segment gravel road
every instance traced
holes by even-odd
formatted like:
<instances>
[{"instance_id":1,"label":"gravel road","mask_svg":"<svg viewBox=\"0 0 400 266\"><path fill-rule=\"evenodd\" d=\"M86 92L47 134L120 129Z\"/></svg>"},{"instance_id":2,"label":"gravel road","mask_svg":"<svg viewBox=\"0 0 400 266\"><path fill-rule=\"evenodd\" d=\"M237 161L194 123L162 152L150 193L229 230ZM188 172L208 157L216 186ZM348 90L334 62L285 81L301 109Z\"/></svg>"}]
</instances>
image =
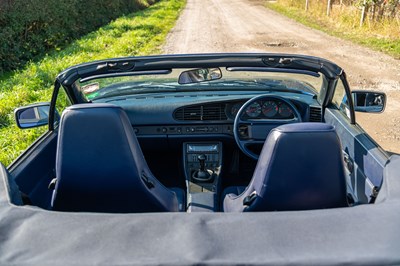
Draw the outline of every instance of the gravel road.
<instances>
[{"instance_id":1,"label":"gravel road","mask_svg":"<svg viewBox=\"0 0 400 266\"><path fill-rule=\"evenodd\" d=\"M357 122L386 150L400 154L400 61L391 57L331 36L319 31L311 29L266 8L263 0L187 0L187 5L173 30L170 32L163 50L164 54L181 53L233 52L270 52L304 54L318 56L331 60L345 69L352 89L371 89L385 92L388 97L387 108L383 114L365 114L357 113Z\"/></svg>"}]
</instances>

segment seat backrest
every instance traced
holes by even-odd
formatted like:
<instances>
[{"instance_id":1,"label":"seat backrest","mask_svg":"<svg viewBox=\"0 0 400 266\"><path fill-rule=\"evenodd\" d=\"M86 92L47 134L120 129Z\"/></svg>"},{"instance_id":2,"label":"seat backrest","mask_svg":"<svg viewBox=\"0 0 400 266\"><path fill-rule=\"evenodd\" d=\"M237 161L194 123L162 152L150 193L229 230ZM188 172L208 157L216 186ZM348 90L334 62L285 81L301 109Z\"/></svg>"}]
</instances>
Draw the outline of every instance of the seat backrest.
<instances>
[{"instance_id":1,"label":"seat backrest","mask_svg":"<svg viewBox=\"0 0 400 266\"><path fill-rule=\"evenodd\" d=\"M257 194L253 203L243 210L248 211L272 211L321 209L348 206L346 188L346 182L341 144L334 127L328 124L320 123L297 123L280 126L271 131L263 147L251 182L244 194L251 195L253 192Z\"/></svg>"},{"instance_id":2,"label":"seat backrest","mask_svg":"<svg viewBox=\"0 0 400 266\"><path fill-rule=\"evenodd\" d=\"M119 107L109 104L82 104L69 107L63 112L60 122L58 136L56 164L56 172L57 182L53 193L52 204L53 209L67 211L120 212L178 211L178 202L175 194L159 183L149 170L130 122L125 112Z\"/></svg>"}]
</instances>

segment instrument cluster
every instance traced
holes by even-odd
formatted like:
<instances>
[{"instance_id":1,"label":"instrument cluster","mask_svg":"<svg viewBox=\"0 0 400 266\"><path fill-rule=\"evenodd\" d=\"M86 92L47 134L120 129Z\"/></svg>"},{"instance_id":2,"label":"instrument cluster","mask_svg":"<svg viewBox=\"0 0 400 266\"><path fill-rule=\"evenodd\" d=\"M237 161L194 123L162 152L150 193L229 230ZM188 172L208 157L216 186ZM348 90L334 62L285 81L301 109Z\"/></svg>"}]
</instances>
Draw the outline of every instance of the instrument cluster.
<instances>
[{"instance_id":1,"label":"instrument cluster","mask_svg":"<svg viewBox=\"0 0 400 266\"><path fill-rule=\"evenodd\" d=\"M263 101L256 101L246 108L243 115L243 119L268 119L275 120L294 119L294 110L288 105L284 102L278 99L268 99ZM242 106L245 102L237 102L239 103L228 104L227 110L227 114L230 118L234 119Z\"/></svg>"}]
</instances>

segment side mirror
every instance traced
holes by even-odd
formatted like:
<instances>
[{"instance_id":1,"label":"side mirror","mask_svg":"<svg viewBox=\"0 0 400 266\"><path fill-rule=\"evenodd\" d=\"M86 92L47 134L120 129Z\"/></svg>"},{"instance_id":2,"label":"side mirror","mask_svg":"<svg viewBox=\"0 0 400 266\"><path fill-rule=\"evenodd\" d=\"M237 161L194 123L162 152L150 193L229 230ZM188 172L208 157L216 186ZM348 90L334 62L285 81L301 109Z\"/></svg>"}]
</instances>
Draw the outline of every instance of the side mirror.
<instances>
[{"instance_id":1,"label":"side mirror","mask_svg":"<svg viewBox=\"0 0 400 266\"><path fill-rule=\"evenodd\" d=\"M39 103L31 105L18 108L14 110L15 118L18 127L22 129L31 128L42 126L48 124L50 105L51 104L46 102L44 103Z\"/></svg>"},{"instance_id":2,"label":"side mirror","mask_svg":"<svg viewBox=\"0 0 400 266\"><path fill-rule=\"evenodd\" d=\"M180 84L187 84L196 83L220 79L222 78L222 73L220 69L221 68L203 68L201 69L196 69L182 72L179 77L178 82Z\"/></svg>"},{"instance_id":3,"label":"side mirror","mask_svg":"<svg viewBox=\"0 0 400 266\"><path fill-rule=\"evenodd\" d=\"M381 92L369 91L352 91L352 95L354 106L355 111L361 112L374 113L380 113L384 111L386 103L386 94Z\"/></svg>"}]
</instances>

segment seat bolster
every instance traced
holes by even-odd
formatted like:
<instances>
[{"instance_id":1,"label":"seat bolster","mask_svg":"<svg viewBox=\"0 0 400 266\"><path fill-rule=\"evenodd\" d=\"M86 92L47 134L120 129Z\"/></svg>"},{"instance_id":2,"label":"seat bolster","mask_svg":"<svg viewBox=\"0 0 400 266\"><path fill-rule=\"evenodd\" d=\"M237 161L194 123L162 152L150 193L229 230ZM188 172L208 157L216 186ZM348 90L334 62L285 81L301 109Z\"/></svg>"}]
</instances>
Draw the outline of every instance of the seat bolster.
<instances>
[{"instance_id":1,"label":"seat bolster","mask_svg":"<svg viewBox=\"0 0 400 266\"><path fill-rule=\"evenodd\" d=\"M246 194L251 194L250 189L246 190L246 186L232 186L224 189L221 199L222 211L227 212L243 212L246 206L243 205L243 199L248 195Z\"/></svg>"},{"instance_id":2,"label":"seat bolster","mask_svg":"<svg viewBox=\"0 0 400 266\"><path fill-rule=\"evenodd\" d=\"M170 187L172 188L168 188L174 193L175 193L176 199L177 197L179 211L182 212L186 211L186 195L183 189L176 187Z\"/></svg>"},{"instance_id":3,"label":"seat bolster","mask_svg":"<svg viewBox=\"0 0 400 266\"><path fill-rule=\"evenodd\" d=\"M7 169L4 165L0 163L0 204L8 204L23 205L23 201L22 198L21 193L14 179L10 174Z\"/></svg>"}]
</instances>

